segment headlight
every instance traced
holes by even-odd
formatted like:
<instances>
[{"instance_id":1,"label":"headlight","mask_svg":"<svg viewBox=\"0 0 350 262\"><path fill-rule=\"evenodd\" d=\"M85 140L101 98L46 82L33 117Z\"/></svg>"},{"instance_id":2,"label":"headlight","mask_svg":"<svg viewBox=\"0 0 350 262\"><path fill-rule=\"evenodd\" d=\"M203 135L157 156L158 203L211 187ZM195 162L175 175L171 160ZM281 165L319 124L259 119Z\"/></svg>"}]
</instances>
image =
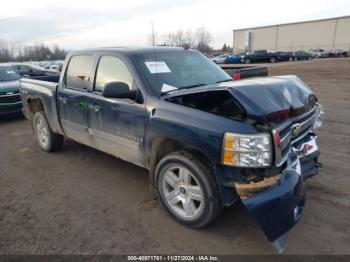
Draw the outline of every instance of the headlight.
<instances>
[{"instance_id":1,"label":"headlight","mask_svg":"<svg viewBox=\"0 0 350 262\"><path fill-rule=\"evenodd\" d=\"M272 157L271 154L271 142L270 135L266 133L262 134L254 135L247 135L231 133L225 133L223 143L223 164L240 167L266 167L270 166Z\"/></svg>"},{"instance_id":2,"label":"headlight","mask_svg":"<svg viewBox=\"0 0 350 262\"><path fill-rule=\"evenodd\" d=\"M314 125L313 126L313 130L320 129L322 127L325 115L325 113L323 105L319 104L318 104L316 108L315 117Z\"/></svg>"}]
</instances>

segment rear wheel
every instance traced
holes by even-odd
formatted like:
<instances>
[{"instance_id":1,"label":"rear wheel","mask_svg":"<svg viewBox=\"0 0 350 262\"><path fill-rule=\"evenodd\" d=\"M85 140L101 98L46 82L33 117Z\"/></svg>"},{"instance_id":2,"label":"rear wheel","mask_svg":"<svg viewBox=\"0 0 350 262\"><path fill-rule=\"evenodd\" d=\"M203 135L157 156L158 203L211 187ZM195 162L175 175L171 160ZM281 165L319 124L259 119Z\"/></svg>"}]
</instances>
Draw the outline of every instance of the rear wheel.
<instances>
[{"instance_id":1,"label":"rear wheel","mask_svg":"<svg viewBox=\"0 0 350 262\"><path fill-rule=\"evenodd\" d=\"M252 61L248 58L245 59L245 64L250 64L251 62Z\"/></svg>"},{"instance_id":2,"label":"rear wheel","mask_svg":"<svg viewBox=\"0 0 350 262\"><path fill-rule=\"evenodd\" d=\"M294 61L298 61L298 58L296 57L295 56Z\"/></svg>"},{"instance_id":3,"label":"rear wheel","mask_svg":"<svg viewBox=\"0 0 350 262\"><path fill-rule=\"evenodd\" d=\"M270 60L271 63L275 63L276 62L276 58L275 57L271 57Z\"/></svg>"},{"instance_id":4,"label":"rear wheel","mask_svg":"<svg viewBox=\"0 0 350 262\"><path fill-rule=\"evenodd\" d=\"M155 179L157 194L163 206L166 210L177 222L193 228L200 228L205 226L211 222L220 214L222 209L216 184L212 171L196 158L187 152L175 152L166 156L158 163L155 174Z\"/></svg>"},{"instance_id":5,"label":"rear wheel","mask_svg":"<svg viewBox=\"0 0 350 262\"><path fill-rule=\"evenodd\" d=\"M42 150L49 152L57 151L58 150L62 148L63 142L63 136L53 133L49 125L45 115L44 112L36 112L33 118L33 126L35 135L38 143Z\"/></svg>"}]
</instances>

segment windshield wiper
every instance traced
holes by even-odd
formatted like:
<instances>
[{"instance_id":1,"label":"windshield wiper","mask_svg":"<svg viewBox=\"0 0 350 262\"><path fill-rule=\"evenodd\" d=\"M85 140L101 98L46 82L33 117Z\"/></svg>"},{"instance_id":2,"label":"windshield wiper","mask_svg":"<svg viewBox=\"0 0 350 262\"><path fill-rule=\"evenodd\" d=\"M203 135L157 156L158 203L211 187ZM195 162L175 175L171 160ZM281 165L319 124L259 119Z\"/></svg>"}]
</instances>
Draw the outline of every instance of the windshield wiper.
<instances>
[{"instance_id":1,"label":"windshield wiper","mask_svg":"<svg viewBox=\"0 0 350 262\"><path fill-rule=\"evenodd\" d=\"M175 89L159 93L161 94L159 95L164 95L168 93L184 89L187 89L197 87L208 85L210 84L205 83L201 83L199 84L198 84L186 86L179 87Z\"/></svg>"},{"instance_id":2,"label":"windshield wiper","mask_svg":"<svg viewBox=\"0 0 350 262\"><path fill-rule=\"evenodd\" d=\"M197 84L186 86L179 87L178 89L185 89L197 87L202 86L209 85L206 83L201 83Z\"/></svg>"},{"instance_id":3,"label":"windshield wiper","mask_svg":"<svg viewBox=\"0 0 350 262\"><path fill-rule=\"evenodd\" d=\"M233 80L231 79L225 79L227 80L221 80L216 82L216 83L229 82Z\"/></svg>"}]
</instances>

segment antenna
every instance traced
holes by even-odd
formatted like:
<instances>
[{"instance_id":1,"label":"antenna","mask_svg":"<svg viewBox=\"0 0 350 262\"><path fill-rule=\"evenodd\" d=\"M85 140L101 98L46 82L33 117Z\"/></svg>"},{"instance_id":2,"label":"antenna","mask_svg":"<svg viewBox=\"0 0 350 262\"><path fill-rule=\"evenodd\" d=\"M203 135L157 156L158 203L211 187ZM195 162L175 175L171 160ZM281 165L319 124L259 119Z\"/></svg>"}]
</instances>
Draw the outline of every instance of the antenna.
<instances>
[{"instance_id":1,"label":"antenna","mask_svg":"<svg viewBox=\"0 0 350 262\"><path fill-rule=\"evenodd\" d=\"M155 36L154 27L153 20L151 20L151 24L152 36L152 45L155 46Z\"/></svg>"}]
</instances>

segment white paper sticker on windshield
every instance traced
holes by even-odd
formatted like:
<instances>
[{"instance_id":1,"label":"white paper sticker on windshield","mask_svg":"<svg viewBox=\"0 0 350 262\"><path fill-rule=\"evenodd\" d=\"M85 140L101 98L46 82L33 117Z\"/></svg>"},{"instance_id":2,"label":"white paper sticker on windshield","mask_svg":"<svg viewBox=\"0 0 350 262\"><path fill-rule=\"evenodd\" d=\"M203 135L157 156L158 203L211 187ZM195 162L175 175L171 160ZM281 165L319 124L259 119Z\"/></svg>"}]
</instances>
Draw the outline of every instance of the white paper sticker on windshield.
<instances>
[{"instance_id":1,"label":"white paper sticker on windshield","mask_svg":"<svg viewBox=\"0 0 350 262\"><path fill-rule=\"evenodd\" d=\"M161 91L162 92L167 92L172 91L178 89L175 87L164 83L162 86Z\"/></svg>"},{"instance_id":2,"label":"white paper sticker on windshield","mask_svg":"<svg viewBox=\"0 0 350 262\"><path fill-rule=\"evenodd\" d=\"M151 74L162 73L170 73L171 71L167 65L164 61L151 61L149 62L145 62L146 65Z\"/></svg>"}]
</instances>

